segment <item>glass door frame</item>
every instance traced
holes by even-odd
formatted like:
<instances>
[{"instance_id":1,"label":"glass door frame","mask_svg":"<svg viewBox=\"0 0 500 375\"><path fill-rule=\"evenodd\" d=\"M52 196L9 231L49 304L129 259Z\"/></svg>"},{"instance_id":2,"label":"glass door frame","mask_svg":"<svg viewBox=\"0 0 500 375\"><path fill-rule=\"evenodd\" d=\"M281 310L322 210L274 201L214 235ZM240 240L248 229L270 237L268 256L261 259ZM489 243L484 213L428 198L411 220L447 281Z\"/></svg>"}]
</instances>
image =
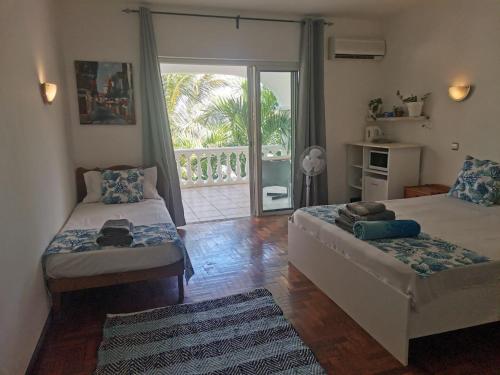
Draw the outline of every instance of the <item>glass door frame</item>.
<instances>
[{"instance_id":1,"label":"glass door frame","mask_svg":"<svg viewBox=\"0 0 500 375\"><path fill-rule=\"evenodd\" d=\"M250 161L249 166L250 172L250 188L251 212L252 216L261 216L281 214L288 214L293 212L293 208L263 211L263 205L262 172L262 151L261 128L261 90L260 73L265 72L287 72L291 73L291 136L291 180L293 188L294 174L294 138L297 121L298 95L299 63L286 62L284 63L277 63L261 64L248 66L249 109L249 149ZM293 205L293 189L289 192L292 196L292 207Z\"/></svg>"},{"instance_id":2,"label":"glass door frame","mask_svg":"<svg viewBox=\"0 0 500 375\"><path fill-rule=\"evenodd\" d=\"M291 115L292 119L292 148L292 187L294 179L294 135L297 123L298 93L299 67L299 62L289 61L268 61L237 59L199 58L180 57L170 56L161 56L157 59L159 63L181 64L214 65L247 66L248 96L248 123L249 171L247 171L249 178L250 200L250 212L251 216L261 216L292 213L294 209L284 210L263 211L262 185L262 173L260 121L260 72L293 72L292 87ZM292 193L292 206L293 204L293 190Z\"/></svg>"}]
</instances>

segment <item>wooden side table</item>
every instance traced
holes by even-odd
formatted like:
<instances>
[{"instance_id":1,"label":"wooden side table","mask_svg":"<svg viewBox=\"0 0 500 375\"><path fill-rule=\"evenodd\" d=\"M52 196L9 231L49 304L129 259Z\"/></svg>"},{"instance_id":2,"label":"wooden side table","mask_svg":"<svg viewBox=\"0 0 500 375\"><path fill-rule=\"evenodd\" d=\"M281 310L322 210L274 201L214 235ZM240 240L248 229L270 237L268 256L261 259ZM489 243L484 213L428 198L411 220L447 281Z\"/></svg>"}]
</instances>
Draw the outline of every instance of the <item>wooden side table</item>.
<instances>
[{"instance_id":1,"label":"wooden side table","mask_svg":"<svg viewBox=\"0 0 500 375\"><path fill-rule=\"evenodd\" d=\"M404 187L404 198L410 198L424 196L428 196L432 195L448 193L451 187L445 185L435 184L427 184L429 185L409 186Z\"/></svg>"}]
</instances>

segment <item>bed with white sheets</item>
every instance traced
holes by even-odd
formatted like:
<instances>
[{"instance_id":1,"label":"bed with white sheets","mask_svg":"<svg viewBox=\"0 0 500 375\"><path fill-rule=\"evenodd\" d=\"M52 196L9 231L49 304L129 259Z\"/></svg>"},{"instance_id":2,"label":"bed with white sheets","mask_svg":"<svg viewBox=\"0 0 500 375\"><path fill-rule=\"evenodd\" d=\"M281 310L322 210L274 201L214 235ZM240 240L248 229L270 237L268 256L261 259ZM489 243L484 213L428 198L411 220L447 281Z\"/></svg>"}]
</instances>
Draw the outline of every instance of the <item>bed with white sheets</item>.
<instances>
[{"instance_id":1,"label":"bed with white sheets","mask_svg":"<svg viewBox=\"0 0 500 375\"><path fill-rule=\"evenodd\" d=\"M424 233L470 250L489 258L488 262L449 269L421 279L409 266L367 242L357 239L351 234L302 210L297 210L289 221L289 261L308 277L400 361L407 364L409 339L500 320L500 206L485 207L442 195L417 198L385 201L387 208L395 211L398 219L413 219L420 223Z\"/></svg>"},{"instance_id":2,"label":"bed with white sheets","mask_svg":"<svg viewBox=\"0 0 500 375\"><path fill-rule=\"evenodd\" d=\"M156 167L144 169L147 173L144 182L144 198L134 203L105 204L101 198L101 169L90 170L79 167L76 172L77 205L65 224L46 249L42 258L43 266L48 288L51 294L53 309L58 312L61 302L61 293L76 290L171 277L177 277L179 296L179 303L184 299L184 275L187 281L193 272L188 253L162 198L156 190ZM96 240L100 229L106 221L114 219L128 219L133 225L133 240L131 245L127 247L99 246ZM125 165L106 168L115 171L125 171L135 168Z\"/></svg>"},{"instance_id":3,"label":"bed with white sheets","mask_svg":"<svg viewBox=\"0 0 500 375\"><path fill-rule=\"evenodd\" d=\"M148 269L170 265L183 260L182 250L170 242L160 246L144 247L108 247L104 250L96 250L48 255L45 260L45 266L46 276L54 279L82 277ZM108 205L101 202L95 203L79 203L64 226L61 231L101 228L106 220L115 219L128 219L136 226L160 223L173 223L162 199L145 199L137 203Z\"/></svg>"}]
</instances>

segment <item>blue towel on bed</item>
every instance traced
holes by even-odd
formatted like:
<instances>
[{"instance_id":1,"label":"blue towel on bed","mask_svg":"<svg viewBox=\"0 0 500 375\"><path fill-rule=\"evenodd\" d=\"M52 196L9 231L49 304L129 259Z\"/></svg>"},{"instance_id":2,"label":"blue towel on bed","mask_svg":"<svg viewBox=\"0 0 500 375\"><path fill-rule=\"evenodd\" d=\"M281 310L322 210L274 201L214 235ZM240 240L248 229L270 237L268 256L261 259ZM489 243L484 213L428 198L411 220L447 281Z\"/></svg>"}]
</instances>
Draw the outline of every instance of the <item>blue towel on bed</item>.
<instances>
[{"instance_id":1,"label":"blue towel on bed","mask_svg":"<svg viewBox=\"0 0 500 375\"><path fill-rule=\"evenodd\" d=\"M353 230L354 234L358 239L365 240L371 240L387 238L393 238L414 237L419 235L421 230L420 226L415 220L391 220L389 221L359 221L354 224Z\"/></svg>"}]
</instances>

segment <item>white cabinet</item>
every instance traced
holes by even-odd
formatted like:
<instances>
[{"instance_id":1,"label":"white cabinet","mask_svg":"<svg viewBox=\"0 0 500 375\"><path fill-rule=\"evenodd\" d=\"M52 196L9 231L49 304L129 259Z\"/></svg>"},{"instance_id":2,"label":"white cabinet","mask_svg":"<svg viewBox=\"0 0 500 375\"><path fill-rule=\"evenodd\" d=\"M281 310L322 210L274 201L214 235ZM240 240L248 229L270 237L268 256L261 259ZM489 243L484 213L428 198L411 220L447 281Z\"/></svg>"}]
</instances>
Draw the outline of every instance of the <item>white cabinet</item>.
<instances>
[{"instance_id":1,"label":"white cabinet","mask_svg":"<svg viewBox=\"0 0 500 375\"><path fill-rule=\"evenodd\" d=\"M348 201L357 200L374 201L396 199L404 197L404 187L418 185L420 174L420 162L422 146L414 144L393 143L385 144L380 144L365 142L356 142L347 144L347 163ZM373 159L370 163L370 156L379 158L387 153L387 164L385 169L378 167L373 168ZM375 164L380 165L380 159Z\"/></svg>"}]
</instances>

